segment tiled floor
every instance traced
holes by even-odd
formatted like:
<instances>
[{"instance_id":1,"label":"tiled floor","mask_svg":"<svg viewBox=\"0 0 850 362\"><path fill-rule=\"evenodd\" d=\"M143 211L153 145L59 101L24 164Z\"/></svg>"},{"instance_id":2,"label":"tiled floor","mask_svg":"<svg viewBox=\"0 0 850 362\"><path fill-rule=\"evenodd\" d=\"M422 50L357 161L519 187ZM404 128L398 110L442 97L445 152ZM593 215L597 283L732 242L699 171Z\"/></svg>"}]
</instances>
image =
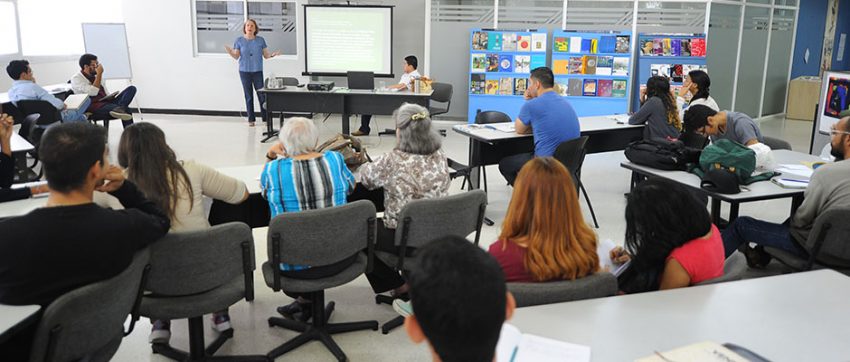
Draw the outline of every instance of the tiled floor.
<instances>
[{"instance_id":1,"label":"tiled floor","mask_svg":"<svg viewBox=\"0 0 850 362\"><path fill-rule=\"evenodd\" d=\"M169 142L180 158L196 160L214 167L260 164L264 162L264 154L269 145L259 143L263 127L249 128L243 119L224 117L177 116L148 114L143 121L155 123L165 130ZM294 332L268 327L266 318L276 315L275 306L290 303L291 299L266 287L259 271L255 273L256 299L253 303L239 302L230 310L236 336L221 349L222 354L264 354L294 336ZM618 166L624 159L622 152L588 155L582 175L600 223L599 236L621 243L625 228L623 217L625 202L623 194L628 191L629 173ZM431 359L427 347L412 345L401 328L387 335L366 331L337 335L336 340L352 361L427 361ZM338 302L332 320L340 322L373 319L382 323L397 316L388 305L376 305L367 281L362 277L349 284L327 291L327 299ZM496 226L484 227L480 245L485 248L497 238L511 192L494 165L488 168L489 202L487 216L496 221ZM761 123L764 134L786 139L798 150L807 152L811 128L811 122L771 119ZM147 339L150 324L143 319L132 334L125 338L115 358L120 361L166 361L163 357L151 354ZM741 214L779 222L788 217L790 200L741 205ZM279 360L304 361L330 361L334 358L319 342L313 342L283 356ZM449 157L459 160L467 159L467 139L449 130L443 146ZM371 155L379 155L393 148L395 139L391 136L370 136L362 138ZM172 344L180 348L188 348L186 321L177 321L172 324ZM266 228L254 229L257 261L263 263L266 253ZM319 125L324 140L340 130L340 118L332 116ZM115 124L110 131L110 145L113 160L122 127ZM373 129L382 129L393 124L388 117L375 117ZM460 180L452 184L452 192L460 192ZM437 122L439 128L448 129L453 124ZM207 342L215 335L207 330Z\"/></svg>"}]
</instances>

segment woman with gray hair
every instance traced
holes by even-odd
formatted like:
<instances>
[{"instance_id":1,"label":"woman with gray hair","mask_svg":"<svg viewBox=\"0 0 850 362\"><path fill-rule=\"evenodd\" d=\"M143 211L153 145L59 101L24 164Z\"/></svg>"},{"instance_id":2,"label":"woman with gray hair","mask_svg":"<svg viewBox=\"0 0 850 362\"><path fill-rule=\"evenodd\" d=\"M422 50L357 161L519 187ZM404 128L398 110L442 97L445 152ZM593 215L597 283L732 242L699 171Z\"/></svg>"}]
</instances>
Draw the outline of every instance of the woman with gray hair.
<instances>
[{"instance_id":1,"label":"woman with gray hair","mask_svg":"<svg viewBox=\"0 0 850 362\"><path fill-rule=\"evenodd\" d=\"M450 180L446 155L441 149L441 137L432 127L431 120L426 108L418 105L405 103L393 113L396 124L397 144L394 150L380 157L373 162L365 164L358 170L361 184L368 189L384 188L385 197L385 210L383 219L378 221L377 243L376 250L397 253L394 243L394 233L398 224L397 215L406 204L412 200L447 197ZM406 293L406 285L400 275L387 265L375 259L373 272L366 274L375 293L382 293L393 289L394 296Z\"/></svg>"},{"instance_id":2,"label":"woman with gray hair","mask_svg":"<svg viewBox=\"0 0 850 362\"><path fill-rule=\"evenodd\" d=\"M354 177L347 167L341 154L334 151L320 153L316 151L318 143L318 131L312 120L301 117L293 117L285 121L279 135L280 142L271 147L266 155L267 161L260 178L263 196L268 201L272 218L284 212L294 212L338 206L346 203L348 194L354 189L355 183ZM319 278L336 274L356 261L356 256L331 265L315 266L280 264L282 275L294 278ZM310 300L305 299L306 294L298 293L286 293L297 300L293 304L277 308L279 313L291 319L300 312L299 319L306 322L311 316Z\"/></svg>"}]
</instances>

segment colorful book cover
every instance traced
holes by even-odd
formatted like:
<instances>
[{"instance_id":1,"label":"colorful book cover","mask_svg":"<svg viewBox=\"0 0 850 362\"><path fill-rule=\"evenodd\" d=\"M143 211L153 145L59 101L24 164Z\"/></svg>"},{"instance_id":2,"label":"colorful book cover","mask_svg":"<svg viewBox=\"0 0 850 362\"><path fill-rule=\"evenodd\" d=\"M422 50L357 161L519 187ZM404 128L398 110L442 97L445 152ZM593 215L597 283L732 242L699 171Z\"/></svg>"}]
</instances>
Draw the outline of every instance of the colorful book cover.
<instances>
[{"instance_id":1,"label":"colorful book cover","mask_svg":"<svg viewBox=\"0 0 850 362\"><path fill-rule=\"evenodd\" d=\"M563 81L556 81L555 86L554 88L557 94L561 96L565 96L568 95L568 84Z\"/></svg>"},{"instance_id":2,"label":"colorful book cover","mask_svg":"<svg viewBox=\"0 0 850 362\"><path fill-rule=\"evenodd\" d=\"M545 52L547 48L547 34L543 33L542 34L534 33L531 35L531 39L532 45L531 50L534 52Z\"/></svg>"},{"instance_id":3,"label":"colorful book cover","mask_svg":"<svg viewBox=\"0 0 850 362\"><path fill-rule=\"evenodd\" d=\"M499 86L499 94L502 95L513 95L513 88L514 78L510 77L503 77L500 79Z\"/></svg>"},{"instance_id":4,"label":"colorful book cover","mask_svg":"<svg viewBox=\"0 0 850 362\"><path fill-rule=\"evenodd\" d=\"M583 80L583 91L582 95L585 96L597 96L597 80L593 79L587 79Z\"/></svg>"},{"instance_id":5,"label":"colorful book cover","mask_svg":"<svg viewBox=\"0 0 850 362\"><path fill-rule=\"evenodd\" d=\"M494 53L490 53L488 54L487 55L487 67L486 71L489 72L498 72L499 70L499 55Z\"/></svg>"},{"instance_id":6,"label":"colorful book cover","mask_svg":"<svg viewBox=\"0 0 850 362\"><path fill-rule=\"evenodd\" d=\"M514 95L518 95L522 96L524 95L526 90L527 90L527 85L528 79L526 78L515 78L514 83Z\"/></svg>"},{"instance_id":7,"label":"colorful book cover","mask_svg":"<svg viewBox=\"0 0 850 362\"><path fill-rule=\"evenodd\" d=\"M472 74L470 82L470 94L485 94L486 79L484 74Z\"/></svg>"},{"instance_id":8,"label":"colorful book cover","mask_svg":"<svg viewBox=\"0 0 850 362\"><path fill-rule=\"evenodd\" d=\"M681 39L672 39L671 42L671 55L674 56L682 56Z\"/></svg>"},{"instance_id":9,"label":"colorful book cover","mask_svg":"<svg viewBox=\"0 0 850 362\"><path fill-rule=\"evenodd\" d=\"M690 39L681 39L681 52L682 56L691 56L690 43Z\"/></svg>"},{"instance_id":10,"label":"colorful book cover","mask_svg":"<svg viewBox=\"0 0 850 362\"><path fill-rule=\"evenodd\" d=\"M683 73L683 65L681 64L673 64L670 70L670 74L672 82L677 83L682 83L683 81L684 74Z\"/></svg>"},{"instance_id":11,"label":"colorful book cover","mask_svg":"<svg viewBox=\"0 0 850 362\"><path fill-rule=\"evenodd\" d=\"M569 52L574 53L578 53L582 52L581 46L582 42L582 38L577 36L573 36L575 37L570 37L569 42Z\"/></svg>"},{"instance_id":12,"label":"colorful book cover","mask_svg":"<svg viewBox=\"0 0 850 362\"><path fill-rule=\"evenodd\" d=\"M618 53L622 53L626 54L629 53L630 45L630 36L626 35L619 35L621 36L616 36L616 41L615 52Z\"/></svg>"},{"instance_id":13,"label":"colorful book cover","mask_svg":"<svg viewBox=\"0 0 850 362\"><path fill-rule=\"evenodd\" d=\"M628 76L629 72L629 58L623 57L615 57L613 62L613 66L612 75L617 76Z\"/></svg>"},{"instance_id":14,"label":"colorful book cover","mask_svg":"<svg viewBox=\"0 0 850 362\"><path fill-rule=\"evenodd\" d=\"M626 97L626 93L627 81L623 80L614 80L613 82L612 89L612 93L613 97L619 97L621 98Z\"/></svg>"},{"instance_id":15,"label":"colorful book cover","mask_svg":"<svg viewBox=\"0 0 850 362\"><path fill-rule=\"evenodd\" d=\"M599 52L599 43L598 39L591 39L591 45L590 52L595 54Z\"/></svg>"},{"instance_id":16,"label":"colorful book cover","mask_svg":"<svg viewBox=\"0 0 850 362\"><path fill-rule=\"evenodd\" d=\"M597 56L583 56L583 74L587 74L594 75L596 74L597 64Z\"/></svg>"},{"instance_id":17,"label":"colorful book cover","mask_svg":"<svg viewBox=\"0 0 850 362\"><path fill-rule=\"evenodd\" d=\"M488 32L484 31L477 31L473 33L472 46L473 50L488 50Z\"/></svg>"},{"instance_id":18,"label":"colorful book cover","mask_svg":"<svg viewBox=\"0 0 850 362\"><path fill-rule=\"evenodd\" d=\"M471 68L473 73L482 72L486 72L488 63L487 60L487 55L482 53L475 53L471 55L471 61L472 65Z\"/></svg>"},{"instance_id":19,"label":"colorful book cover","mask_svg":"<svg viewBox=\"0 0 850 362\"><path fill-rule=\"evenodd\" d=\"M568 86L567 95L572 96L582 96L583 84L581 79L577 79L573 78L575 79L569 79L568 84Z\"/></svg>"},{"instance_id":20,"label":"colorful book cover","mask_svg":"<svg viewBox=\"0 0 850 362\"><path fill-rule=\"evenodd\" d=\"M652 64L650 65L651 69L651 76L660 76L669 78L670 76L670 71L671 65L669 64Z\"/></svg>"},{"instance_id":21,"label":"colorful book cover","mask_svg":"<svg viewBox=\"0 0 850 362\"><path fill-rule=\"evenodd\" d=\"M705 39L699 38L695 38L690 41L691 49L691 56L698 57L706 57L706 44Z\"/></svg>"},{"instance_id":22,"label":"colorful book cover","mask_svg":"<svg viewBox=\"0 0 850 362\"><path fill-rule=\"evenodd\" d=\"M514 72L519 73L530 73L531 67L530 69L531 56L527 55L515 55L514 58Z\"/></svg>"},{"instance_id":23,"label":"colorful book cover","mask_svg":"<svg viewBox=\"0 0 850 362\"><path fill-rule=\"evenodd\" d=\"M667 38L664 38L662 42L663 56L668 56L672 55L671 44L671 39Z\"/></svg>"},{"instance_id":24,"label":"colorful book cover","mask_svg":"<svg viewBox=\"0 0 850 362\"><path fill-rule=\"evenodd\" d=\"M582 39L581 42L581 46L580 51L584 53L591 53L592 39Z\"/></svg>"},{"instance_id":25,"label":"colorful book cover","mask_svg":"<svg viewBox=\"0 0 850 362\"><path fill-rule=\"evenodd\" d=\"M486 88L485 90L486 94L493 95L498 94L499 88L499 80L491 79L487 79L486 82Z\"/></svg>"},{"instance_id":26,"label":"colorful book cover","mask_svg":"<svg viewBox=\"0 0 850 362\"><path fill-rule=\"evenodd\" d=\"M562 74L572 74L570 73L569 64L570 64L569 60L565 59L554 59L553 62L552 70L554 75L555 74L559 75Z\"/></svg>"},{"instance_id":27,"label":"colorful book cover","mask_svg":"<svg viewBox=\"0 0 850 362\"><path fill-rule=\"evenodd\" d=\"M599 79L597 86L597 95L600 97L613 97L613 81L609 80Z\"/></svg>"},{"instance_id":28,"label":"colorful book cover","mask_svg":"<svg viewBox=\"0 0 850 362\"><path fill-rule=\"evenodd\" d=\"M654 52L654 40L648 39L644 39L639 43L641 52L641 55L652 56L650 55L655 55Z\"/></svg>"},{"instance_id":29,"label":"colorful book cover","mask_svg":"<svg viewBox=\"0 0 850 362\"><path fill-rule=\"evenodd\" d=\"M689 64L683 64L683 76L687 76L691 71L699 70L703 71L707 73L707 66L703 65Z\"/></svg>"},{"instance_id":30,"label":"colorful book cover","mask_svg":"<svg viewBox=\"0 0 850 362\"><path fill-rule=\"evenodd\" d=\"M653 40L653 54L656 55L662 55L664 54L663 45L663 39L658 38Z\"/></svg>"},{"instance_id":31,"label":"colorful book cover","mask_svg":"<svg viewBox=\"0 0 850 362\"><path fill-rule=\"evenodd\" d=\"M554 48L553 50L557 52L568 52L569 48L568 44L569 44L568 38L564 37L556 37L554 40Z\"/></svg>"},{"instance_id":32,"label":"colorful book cover","mask_svg":"<svg viewBox=\"0 0 850 362\"><path fill-rule=\"evenodd\" d=\"M611 35L605 35L600 37L599 46L599 53L615 53L616 47L616 37Z\"/></svg>"},{"instance_id":33,"label":"colorful book cover","mask_svg":"<svg viewBox=\"0 0 850 362\"><path fill-rule=\"evenodd\" d=\"M582 57L577 56L575 57L570 57L569 59L569 63L568 74L583 74L583 61Z\"/></svg>"},{"instance_id":34,"label":"colorful book cover","mask_svg":"<svg viewBox=\"0 0 850 362\"><path fill-rule=\"evenodd\" d=\"M597 63L596 71L595 75L602 75L609 76L613 74L613 68L614 56L598 56Z\"/></svg>"},{"instance_id":35,"label":"colorful book cover","mask_svg":"<svg viewBox=\"0 0 850 362\"><path fill-rule=\"evenodd\" d=\"M499 58L499 72L513 72L514 70L513 60L513 56L509 55L500 55Z\"/></svg>"},{"instance_id":36,"label":"colorful book cover","mask_svg":"<svg viewBox=\"0 0 850 362\"><path fill-rule=\"evenodd\" d=\"M517 51L517 34L513 33L502 33L502 51Z\"/></svg>"},{"instance_id":37,"label":"colorful book cover","mask_svg":"<svg viewBox=\"0 0 850 362\"><path fill-rule=\"evenodd\" d=\"M544 54L540 54L538 55L532 55L531 57L530 70L534 71L533 70L540 67L545 67L546 65L546 55Z\"/></svg>"},{"instance_id":38,"label":"colorful book cover","mask_svg":"<svg viewBox=\"0 0 850 362\"><path fill-rule=\"evenodd\" d=\"M531 36L529 35L518 35L517 38L517 50L520 51L527 52L531 50Z\"/></svg>"},{"instance_id":39,"label":"colorful book cover","mask_svg":"<svg viewBox=\"0 0 850 362\"><path fill-rule=\"evenodd\" d=\"M489 33L488 38L488 46L487 50L496 51L501 51L502 49L502 34L493 32L494 33Z\"/></svg>"}]
</instances>

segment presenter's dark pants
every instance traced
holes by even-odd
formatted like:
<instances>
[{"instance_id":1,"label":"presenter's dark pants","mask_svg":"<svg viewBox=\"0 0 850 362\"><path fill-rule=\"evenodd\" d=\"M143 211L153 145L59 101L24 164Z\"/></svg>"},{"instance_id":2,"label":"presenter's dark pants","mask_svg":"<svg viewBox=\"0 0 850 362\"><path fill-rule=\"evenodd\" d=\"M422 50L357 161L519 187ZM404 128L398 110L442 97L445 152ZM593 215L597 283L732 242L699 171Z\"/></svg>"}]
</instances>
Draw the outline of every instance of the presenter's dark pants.
<instances>
[{"instance_id":1,"label":"presenter's dark pants","mask_svg":"<svg viewBox=\"0 0 850 362\"><path fill-rule=\"evenodd\" d=\"M373 258L373 268L372 272L366 274L367 278L376 294L381 293L401 287L405 282L399 273L392 266L387 264L377 257ZM394 245L395 237L395 229L389 229L384 226L383 219L379 219L377 223L377 240L375 250L389 253L398 254L398 248ZM413 249L411 247L407 252L407 257L412 255Z\"/></svg>"},{"instance_id":2,"label":"presenter's dark pants","mask_svg":"<svg viewBox=\"0 0 850 362\"><path fill-rule=\"evenodd\" d=\"M255 91L264 88L263 79L263 72L240 72L240 78L243 89L245 101L246 101L246 110L248 117L248 122L254 123L256 119L254 111L254 100L253 96ZM263 94L257 93L257 95L261 109L261 117L266 122L265 95Z\"/></svg>"},{"instance_id":3,"label":"presenter's dark pants","mask_svg":"<svg viewBox=\"0 0 850 362\"><path fill-rule=\"evenodd\" d=\"M534 158L534 153L522 153L502 158L499 163L499 168L500 172L505 178L510 185L513 185L516 178L523 165Z\"/></svg>"},{"instance_id":4,"label":"presenter's dark pants","mask_svg":"<svg viewBox=\"0 0 850 362\"><path fill-rule=\"evenodd\" d=\"M370 132L370 123L372 116L373 115L367 115L363 114L365 115L361 115L361 124L359 128L359 129L362 133L369 134Z\"/></svg>"},{"instance_id":5,"label":"presenter's dark pants","mask_svg":"<svg viewBox=\"0 0 850 362\"><path fill-rule=\"evenodd\" d=\"M110 112L118 108L123 108L124 111L129 113L129 106L137 92L137 88L131 85L126 88L117 95L114 101L105 104L93 112L96 115L104 115L108 116ZM123 127L125 128L134 123L132 119L126 121L122 121Z\"/></svg>"}]
</instances>

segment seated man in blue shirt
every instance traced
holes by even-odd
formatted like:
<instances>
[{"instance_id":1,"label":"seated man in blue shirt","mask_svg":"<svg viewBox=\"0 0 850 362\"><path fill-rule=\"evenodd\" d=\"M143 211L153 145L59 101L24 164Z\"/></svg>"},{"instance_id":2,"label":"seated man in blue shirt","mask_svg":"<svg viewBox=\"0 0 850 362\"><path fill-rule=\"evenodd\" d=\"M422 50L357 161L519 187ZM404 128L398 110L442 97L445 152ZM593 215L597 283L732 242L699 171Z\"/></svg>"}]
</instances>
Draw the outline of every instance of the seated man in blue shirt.
<instances>
[{"instance_id":1,"label":"seated man in blue shirt","mask_svg":"<svg viewBox=\"0 0 850 362\"><path fill-rule=\"evenodd\" d=\"M499 163L499 170L511 186L523 165L536 156L552 156L559 145L563 142L580 137L580 127L577 114L571 105L554 90L554 76L552 70L547 67L537 67L531 73L527 89L524 95L527 101L522 107L519 115L515 122L517 134L526 134L533 133L535 149L533 153L523 153L503 158Z\"/></svg>"},{"instance_id":2,"label":"seated man in blue shirt","mask_svg":"<svg viewBox=\"0 0 850 362\"><path fill-rule=\"evenodd\" d=\"M33 72L27 60L13 60L8 65L6 69L9 76L14 80L13 85L8 94L10 101L17 106L17 102L23 100L43 100L48 102L61 112L61 120L65 122L86 121L85 110L90 106L90 100L86 99L77 110L69 110L62 100L59 99L37 84L36 84Z\"/></svg>"}]
</instances>

